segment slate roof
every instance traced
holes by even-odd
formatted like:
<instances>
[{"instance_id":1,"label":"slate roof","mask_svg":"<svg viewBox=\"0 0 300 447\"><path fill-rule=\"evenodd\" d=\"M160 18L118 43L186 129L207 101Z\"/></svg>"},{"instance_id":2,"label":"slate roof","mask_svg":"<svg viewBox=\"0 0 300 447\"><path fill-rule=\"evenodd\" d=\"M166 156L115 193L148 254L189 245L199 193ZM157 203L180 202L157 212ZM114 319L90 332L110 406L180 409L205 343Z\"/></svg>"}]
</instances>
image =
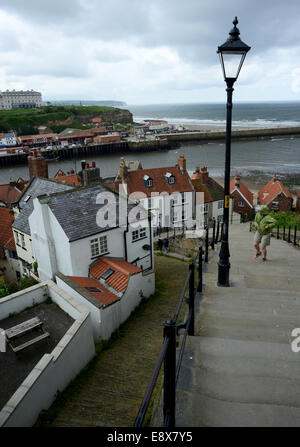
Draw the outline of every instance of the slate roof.
<instances>
[{"instance_id":1,"label":"slate roof","mask_svg":"<svg viewBox=\"0 0 300 447\"><path fill-rule=\"evenodd\" d=\"M116 208L116 225L100 227L97 222L97 214L103 205L95 203L99 193L104 192L108 192L107 188L106 188L100 184L92 187L79 188L52 195L50 199L49 207L55 216L70 242L94 235L112 228L116 228L119 224L118 216L119 214L119 196L115 193L116 201L116 205L113 203L113 209ZM134 204L128 204L128 211L137 205ZM56 184L63 186L57 182ZM147 212L141 208L145 213Z\"/></svg>"},{"instance_id":2,"label":"slate roof","mask_svg":"<svg viewBox=\"0 0 300 447\"><path fill-rule=\"evenodd\" d=\"M30 229L28 220L33 210L33 199L39 196L47 194L49 195L55 193L68 190L74 189L74 187L46 179L37 177L34 177L28 185L23 191L18 203L20 210L20 212L14 221L13 228L20 231L30 235ZM30 196L30 198L26 203L25 199Z\"/></svg>"},{"instance_id":3,"label":"slate roof","mask_svg":"<svg viewBox=\"0 0 300 447\"><path fill-rule=\"evenodd\" d=\"M204 203L208 203L211 202L224 200L224 190L222 186L216 181L213 178L209 177L207 183L203 185L200 178L195 178L191 177L191 180L193 185L196 192L203 192L204 194Z\"/></svg>"}]
</instances>

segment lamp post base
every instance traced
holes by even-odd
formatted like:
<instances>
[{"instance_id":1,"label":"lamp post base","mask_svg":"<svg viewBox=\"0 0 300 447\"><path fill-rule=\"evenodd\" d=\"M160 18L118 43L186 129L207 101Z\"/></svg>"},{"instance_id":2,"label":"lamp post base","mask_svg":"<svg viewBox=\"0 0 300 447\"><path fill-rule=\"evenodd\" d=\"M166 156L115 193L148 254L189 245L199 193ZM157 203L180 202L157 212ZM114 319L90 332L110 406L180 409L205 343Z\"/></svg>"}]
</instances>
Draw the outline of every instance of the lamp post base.
<instances>
[{"instance_id":1,"label":"lamp post base","mask_svg":"<svg viewBox=\"0 0 300 447\"><path fill-rule=\"evenodd\" d=\"M219 261L218 264L218 281L217 283L218 287L230 287L229 278L230 263L227 263L225 264Z\"/></svg>"}]
</instances>

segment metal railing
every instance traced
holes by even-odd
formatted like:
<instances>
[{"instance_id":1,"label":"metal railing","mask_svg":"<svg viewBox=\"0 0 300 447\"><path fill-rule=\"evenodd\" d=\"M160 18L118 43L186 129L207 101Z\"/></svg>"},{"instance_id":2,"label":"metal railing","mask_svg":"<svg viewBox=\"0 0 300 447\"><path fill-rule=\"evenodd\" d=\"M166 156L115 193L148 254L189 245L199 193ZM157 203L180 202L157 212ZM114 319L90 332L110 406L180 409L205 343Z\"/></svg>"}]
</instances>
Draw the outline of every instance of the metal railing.
<instances>
[{"instance_id":1,"label":"metal railing","mask_svg":"<svg viewBox=\"0 0 300 447\"><path fill-rule=\"evenodd\" d=\"M168 319L164 325L163 336L163 343L153 372L147 389L134 424L135 427L142 427L150 402L162 365L164 364L163 406L163 419L165 427L175 427L175 421L176 393L176 387L180 371L187 336L193 336L194 332L195 294L196 294L195 285L195 262L189 264L189 270L180 298L175 315L172 319ZM178 318L188 289L188 300L189 310L187 318L185 322L177 323ZM176 361L176 340L181 329L185 330L180 350L178 354L178 361ZM197 290L202 288L202 247L200 248L198 262L201 262L201 267L198 265L198 272L201 272L201 280L198 279Z\"/></svg>"},{"instance_id":2,"label":"metal railing","mask_svg":"<svg viewBox=\"0 0 300 447\"><path fill-rule=\"evenodd\" d=\"M274 237L278 240L282 240L288 242L289 244L293 244L293 246L299 247L300 245L300 235L298 231L297 225L291 226L285 227L287 226L280 227L278 224L276 227L271 230L271 233L273 237ZM253 227L253 222L250 222L250 232L252 231ZM299 236L296 236L298 232Z\"/></svg>"}]
</instances>

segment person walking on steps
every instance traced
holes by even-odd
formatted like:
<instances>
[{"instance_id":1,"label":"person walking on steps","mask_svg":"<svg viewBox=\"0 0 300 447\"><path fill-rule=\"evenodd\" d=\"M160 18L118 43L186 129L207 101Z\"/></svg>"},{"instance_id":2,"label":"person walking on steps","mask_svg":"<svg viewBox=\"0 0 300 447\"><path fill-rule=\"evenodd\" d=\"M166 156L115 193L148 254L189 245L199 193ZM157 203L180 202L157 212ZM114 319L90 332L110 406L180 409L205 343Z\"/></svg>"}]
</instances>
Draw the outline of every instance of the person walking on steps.
<instances>
[{"instance_id":1,"label":"person walking on steps","mask_svg":"<svg viewBox=\"0 0 300 447\"><path fill-rule=\"evenodd\" d=\"M256 254L254 257L255 260L263 254L263 262L267 261L267 248L270 244L271 235L271 231L274 226L276 226L276 220L270 215L271 213L267 205L262 205L260 211L256 214L254 222L254 226L256 230L254 237L254 246L256 250ZM261 243L261 249L259 248Z\"/></svg>"},{"instance_id":2,"label":"person walking on steps","mask_svg":"<svg viewBox=\"0 0 300 447\"><path fill-rule=\"evenodd\" d=\"M169 244L168 238L165 237L163 241L164 251L166 253L168 252L168 248Z\"/></svg>"},{"instance_id":3,"label":"person walking on steps","mask_svg":"<svg viewBox=\"0 0 300 447\"><path fill-rule=\"evenodd\" d=\"M162 252L163 244L163 240L159 238L158 241L158 247L160 252Z\"/></svg>"}]
</instances>

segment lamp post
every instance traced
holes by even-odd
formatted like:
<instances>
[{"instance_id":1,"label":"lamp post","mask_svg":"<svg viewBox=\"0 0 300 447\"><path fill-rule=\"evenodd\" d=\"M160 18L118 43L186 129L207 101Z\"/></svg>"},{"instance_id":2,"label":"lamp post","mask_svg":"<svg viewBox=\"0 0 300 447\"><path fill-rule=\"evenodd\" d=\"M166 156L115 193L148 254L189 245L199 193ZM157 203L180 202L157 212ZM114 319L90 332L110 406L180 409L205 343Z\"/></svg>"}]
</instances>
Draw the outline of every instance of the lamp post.
<instances>
[{"instance_id":1,"label":"lamp post","mask_svg":"<svg viewBox=\"0 0 300 447\"><path fill-rule=\"evenodd\" d=\"M218 47L218 51L225 81L227 86L227 105L226 128L226 148L225 165L224 188L224 200L223 223L223 229L221 239L221 246L218 265L218 286L223 287L229 287L229 274L230 264L229 259L230 257L228 239L229 221L230 187L231 142L232 112L232 102L233 86L238 77L247 53L251 48L240 40L240 32L237 27L238 21L236 16L233 24L234 26L230 32L227 41L222 45Z\"/></svg>"}]
</instances>

